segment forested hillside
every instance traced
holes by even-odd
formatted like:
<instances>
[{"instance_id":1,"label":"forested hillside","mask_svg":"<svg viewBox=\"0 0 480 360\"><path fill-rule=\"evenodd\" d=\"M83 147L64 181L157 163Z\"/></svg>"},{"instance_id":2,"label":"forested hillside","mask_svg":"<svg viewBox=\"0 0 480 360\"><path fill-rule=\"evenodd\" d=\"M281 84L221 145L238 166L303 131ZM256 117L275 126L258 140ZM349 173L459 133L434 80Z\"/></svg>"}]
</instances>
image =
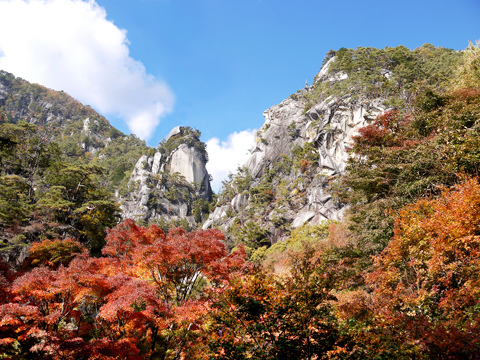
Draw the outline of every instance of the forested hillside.
<instances>
[{"instance_id":1,"label":"forested hillside","mask_svg":"<svg viewBox=\"0 0 480 360\"><path fill-rule=\"evenodd\" d=\"M126 136L121 132L113 127L106 118L100 115L88 105L83 105L62 91L55 91L37 84L33 84L6 72L0 71L0 121L4 123L17 124L22 121L35 125L47 141L56 141L63 155L67 157L69 162L74 162L78 164L94 163L103 167L109 186L117 186L127 173L132 171L133 167L140 156L147 152L148 148L145 142L132 135Z\"/></svg>"},{"instance_id":2,"label":"forested hillside","mask_svg":"<svg viewBox=\"0 0 480 360\"><path fill-rule=\"evenodd\" d=\"M480 178L480 45L472 45L460 52L426 45L413 51L403 47L380 49L364 48L329 51L314 84L266 112L267 124L262 127L248 164L224 183L216 208L204 226L226 230L226 236L217 229L187 231L177 228L165 232L154 224L146 228L128 219L112 228L94 256L81 241L54 237L33 244L21 270L0 266L0 358L11 359L463 359L480 358ZM23 220L66 217L86 233L95 233L95 209L113 221L117 211L101 188L94 164L66 164L60 145L43 142L40 132L27 123L3 123L2 150L2 225L15 231ZM41 200L30 201L29 195L42 193Z\"/></svg>"},{"instance_id":3,"label":"forested hillside","mask_svg":"<svg viewBox=\"0 0 480 360\"><path fill-rule=\"evenodd\" d=\"M119 202L114 195L114 189L125 183L137 160L148 148L144 142L134 136L125 136L91 108L83 105L63 92L54 91L36 84L32 84L5 72L0 72L0 163L0 236L1 240L0 251L5 260L20 267L27 254L28 246L36 240L73 237L84 244L94 253L99 253L104 241L106 228L115 226L120 218Z\"/></svg>"}]
</instances>

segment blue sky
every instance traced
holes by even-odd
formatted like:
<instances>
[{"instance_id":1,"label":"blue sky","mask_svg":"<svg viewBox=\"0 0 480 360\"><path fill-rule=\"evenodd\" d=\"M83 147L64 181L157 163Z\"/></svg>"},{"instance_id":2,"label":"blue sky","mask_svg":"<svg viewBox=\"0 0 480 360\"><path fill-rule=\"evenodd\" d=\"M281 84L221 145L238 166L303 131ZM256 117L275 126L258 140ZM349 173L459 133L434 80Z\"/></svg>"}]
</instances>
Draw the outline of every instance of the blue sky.
<instances>
[{"instance_id":1,"label":"blue sky","mask_svg":"<svg viewBox=\"0 0 480 360\"><path fill-rule=\"evenodd\" d=\"M63 90L106 116L114 126L127 133L134 132L154 147L176 125L187 125L199 129L210 153L210 170L216 180L215 189L223 178L245 160L246 149L250 148L254 130L263 124L263 111L286 98L312 79L319 70L326 51L343 47L373 46L379 48L403 45L413 49L426 43L458 50L466 48L468 41L480 39L480 0L406 0L402 1L304 0L291 1L279 0L11 0L0 0L0 68L32 82L36 82L56 90Z\"/></svg>"},{"instance_id":2,"label":"blue sky","mask_svg":"<svg viewBox=\"0 0 480 360\"><path fill-rule=\"evenodd\" d=\"M373 46L378 47L404 45L412 49L426 43L462 50L472 41L480 38L480 0L442 1L332 1L244 0L240 1L218 0L193 1L183 0L97 0L105 8L109 18L119 27L127 29L132 58L141 60L151 74L166 80L176 96L176 104L172 113L163 119L150 143L154 146L174 125L183 124L200 128L206 140L214 136L224 139L230 133L248 128L258 128L263 121L262 114L265 109L279 102L303 86L305 80L311 82L328 50L343 47Z\"/></svg>"}]
</instances>

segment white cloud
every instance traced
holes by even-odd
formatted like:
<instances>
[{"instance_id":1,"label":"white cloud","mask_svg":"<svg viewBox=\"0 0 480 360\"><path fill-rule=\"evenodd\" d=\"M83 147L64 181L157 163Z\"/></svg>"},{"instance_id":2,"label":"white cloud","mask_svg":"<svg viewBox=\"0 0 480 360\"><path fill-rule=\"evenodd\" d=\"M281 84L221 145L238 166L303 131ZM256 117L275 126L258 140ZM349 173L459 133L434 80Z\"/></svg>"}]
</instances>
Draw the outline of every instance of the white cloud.
<instances>
[{"instance_id":1,"label":"white cloud","mask_svg":"<svg viewBox=\"0 0 480 360\"><path fill-rule=\"evenodd\" d=\"M206 143L209 157L209 161L207 164L207 170L213 177L212 187L217 193L220 188L222 180L225 180L230 172L235 173L238 167L244 165L247 160L249 155L248 151L254 144L254 134L256 133L256 129L252 130L248 129L240 132L235 132L229 135L226 141L221 141L216 137L209 139Z\"/></svg>"},{"instance_id":2,"label":"white cloud","mask_svg":"<svg viewBox=\"0 0 480 360\"><path fill-rule=\"evenodd\" d=\"M103 114L116 116L124 120L132 132L145 139L149 138L163 115L171 111L174 100L173 94L165 83L148 74L143 64L129 56L128 41L125 30L119 28L106 19L106 11L93 0L0 0L0 68L15 75L51 88L65 91L85 104L89 104Z\"/></svg>"}]
</instances>

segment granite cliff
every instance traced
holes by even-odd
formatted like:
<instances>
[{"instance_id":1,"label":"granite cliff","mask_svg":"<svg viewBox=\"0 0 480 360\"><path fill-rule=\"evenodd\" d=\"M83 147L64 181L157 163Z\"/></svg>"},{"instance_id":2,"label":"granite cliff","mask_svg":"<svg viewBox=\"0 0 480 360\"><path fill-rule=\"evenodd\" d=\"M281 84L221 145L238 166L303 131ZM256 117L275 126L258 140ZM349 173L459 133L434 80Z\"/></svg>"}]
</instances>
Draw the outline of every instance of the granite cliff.
<instances>
[{"instance_id":1,"label":"granite cliff","mask_svg":"<svg viewBox=\"0 0 480 360\"><path fill-rule=\"evenodd\" d=\"M156 148L151 148L133 135L125 136L91 108L83 105L63 92L57 92L25 81L0 70L0 124L4 129L0 137L9 146L20 142L11 140L7 133L12 126L37 125L24 130L40 134L39 138L58 143L59 162L95 169L95 178L110 195L114 193L121 202L122 218L132 218L143 224L157 223L165 229L171 226L183 226L189 229L217 227L226 233L228 245L232 248L242 241L251 251L283 241L291 236L291 232L305 224L318 225L327 220L341 220L347 206L336 195L338 180L347 170L353 138L362 127L373 122L376 117L390 109L396 109L405 114L412 111L415 96L426 89L443 89L449 83L461 53L427 44L414 50L401 47L379 49L369 48L341 49L327 53L322 66L313 83L264 112L265 121L256 135L248 161L227 179L213 209L209 175L205 166L208 160L205 144L200 141L200 131L178 125ZM38 200L34 195L27 205L36 210ZM31 183L36 184L43 179L37 173ZM22 225L28 225L33 215L29 214ZM12 202L5 191L5 204Z\"/></svg>"},{"instance_id":2,"label":"granite cliff","mask_svg":"<svg viewBox=\"0 0 480 360\"><path fill-rule=\"evenodd\" d=\"M174 222L193 229L202 221L203 217L208 211L208 203L212 198L212 191L210 185L210 176L206 169L206 163L208 159L204 144L199 140L200 132L189 127L177 126L170 133L160 144L153 156L144 155L138 160L132 173L126 190L121 194L122 202L122 218L130 218L147 223L155 222L163 225L167 222Z\"/></svg>"},{"instance_id":3,"label":"granite cliff","mask_svg":"<svg viewBox=\"0 0 480 360\"><path fill-rule=\"evenodd\" d=\"M290 235L290 231L306 223L317 225L326 220L341 220L346 205L335 198L332 188L337 178L345 172L351 139L358 133L358 129L371 122L378 115L389 109L384 103L386 98L354 99L350 95L336 96L326 96L307 110L305 106L305 98L315 89L314 85L305 88L264 112L265 122L258 131L248 160L224 187L218 199L216 208L203 225L204 230L216 226L226 233L230 246L234 246L241 242L245 242L253 248L263 245L269 246L277 242L286 240ZM332 83L344 81L347 77L343 74L330 75L328 71L332 58L315 77L317 83Z\"/></svg>"}]
</instances>

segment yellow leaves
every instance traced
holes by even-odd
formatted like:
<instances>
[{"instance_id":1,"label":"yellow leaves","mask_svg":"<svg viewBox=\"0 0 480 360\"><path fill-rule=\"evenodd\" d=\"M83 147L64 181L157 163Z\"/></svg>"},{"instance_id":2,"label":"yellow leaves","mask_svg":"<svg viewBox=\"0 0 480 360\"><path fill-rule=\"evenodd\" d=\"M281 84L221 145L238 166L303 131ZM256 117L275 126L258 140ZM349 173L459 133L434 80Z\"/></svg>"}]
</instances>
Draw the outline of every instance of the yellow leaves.
<instances>
[{"instance_id":1,"label":"yellow leaves","mask_svg":"<svg viewBox=\"0 0 480 360\"><path fill-rule=\"evenodd\" d=\"M338 301L334 305L337 311L336 314L339 320L346 321L350 319L355 319L361 321L368 319L374 311L374 304L372 295L363 290L353 290L334 294Z\"/></svg>"},{"instance_id":2,"label":"yellow leaves","mask_svg":"<svg viewBox=\"0 0 480 360\"><path fill-rule=\"evenodd\" d=\"M463 54L462 65L458 68L456 76L452 82L452 89L465 88L469 88L480 87L480 43L478 40L475 45L471 42L469 42L469 46L464 50Z\"/></svg>"},{"instance_id":3,"label":"yellow leaves","mask_svg":"<svg viewBox=\"0 0 480 360\"><path fill-rule=\"evenodd\" d=\"M45 240L40 243L34 243L29 250L30 254L26 261L25 268L43 265L47 265L52 268L58 268L59 265L68 265L73 258L77 255L86 253L87 251L80 243L72 239L61 240L57 239L52 241L49 240Z\"/></svg>"}]
</instances>

